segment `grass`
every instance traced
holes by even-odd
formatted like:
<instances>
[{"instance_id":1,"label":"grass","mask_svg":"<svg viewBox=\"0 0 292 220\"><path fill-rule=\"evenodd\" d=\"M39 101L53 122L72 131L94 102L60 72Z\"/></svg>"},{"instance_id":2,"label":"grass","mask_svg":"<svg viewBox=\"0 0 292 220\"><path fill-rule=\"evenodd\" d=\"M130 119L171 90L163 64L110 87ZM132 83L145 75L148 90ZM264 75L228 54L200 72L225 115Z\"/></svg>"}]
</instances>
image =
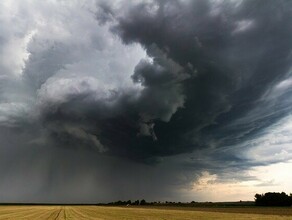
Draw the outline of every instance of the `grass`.
<instances>
[{"instance_id":1,"label":"grass","mask_svg":"<svg viewBox=\"0 0 292 220\"><path fill-rule=\"evenodd\" d=\"M0 219L12 219L10 220L25 219L33 220L40 219L50 219L57 220L68 219L75 220L80 219L97 220L101 219L108 220L112 219L127 220L182 220L205 219L235 219L239 220L248 219L265 219L269 220L276 219L292 219L292 208L263 208L259 207L235 208L194 208L172 207L115 207L93 206L10 206L6 205L4 206L0 206Z\"/></svg>"}]
</instances>

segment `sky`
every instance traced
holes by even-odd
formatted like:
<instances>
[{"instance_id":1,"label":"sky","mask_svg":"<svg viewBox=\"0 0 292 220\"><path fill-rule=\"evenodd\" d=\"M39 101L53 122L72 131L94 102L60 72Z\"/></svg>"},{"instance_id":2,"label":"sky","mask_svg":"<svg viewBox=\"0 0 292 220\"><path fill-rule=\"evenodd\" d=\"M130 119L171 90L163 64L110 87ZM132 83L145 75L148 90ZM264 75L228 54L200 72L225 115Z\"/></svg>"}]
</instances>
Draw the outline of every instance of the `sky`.
<instances>
[{"instance_id":1,"label":"sky","mask_svg":"<svg viewBox=\"0 0 292 220\"><path fill-rule=\"evenodd\" d=\"M0 8L0 202L92 203L142 199L149 201L228 201L253 200L255 193L276 192L292 193L292 68L292 1L286 0L128 0L1 0Z\"/></svg>"}]
</instances>

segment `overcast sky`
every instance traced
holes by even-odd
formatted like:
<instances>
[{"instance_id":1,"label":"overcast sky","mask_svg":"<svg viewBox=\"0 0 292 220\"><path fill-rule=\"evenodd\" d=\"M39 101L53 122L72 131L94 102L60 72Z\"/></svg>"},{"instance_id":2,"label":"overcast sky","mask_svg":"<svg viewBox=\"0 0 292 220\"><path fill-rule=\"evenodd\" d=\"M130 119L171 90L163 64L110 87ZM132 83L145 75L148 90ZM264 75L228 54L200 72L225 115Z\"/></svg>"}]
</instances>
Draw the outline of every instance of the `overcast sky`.
<instances>
[{"instance_id":1,"label":"overcast sky","mask_svg":"<svg viewBox=\"0 0 292 220\"><path fill-rule=\"evenodd\" d=\"M272 191L292 192L292 128L292 0L151 0L43 0L1 0L0 6L0 202L107 202L115 200L141 199L166 201L222 201L253 200L254 194Z\"/></svg>"}]
</instances>

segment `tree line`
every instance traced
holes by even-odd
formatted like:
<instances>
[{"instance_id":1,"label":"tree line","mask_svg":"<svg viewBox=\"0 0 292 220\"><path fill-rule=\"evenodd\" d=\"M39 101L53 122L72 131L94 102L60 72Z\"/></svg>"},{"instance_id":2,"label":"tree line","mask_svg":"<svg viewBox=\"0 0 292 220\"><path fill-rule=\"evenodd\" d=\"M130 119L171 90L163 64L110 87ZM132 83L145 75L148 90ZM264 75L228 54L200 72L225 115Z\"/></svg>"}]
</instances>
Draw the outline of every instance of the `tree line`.
<instances>
[{"instance_id":1,"label":"tree line","mask_svg":"<svg viewBox=\"0 0 292 220\"><path fill-rule=\"evenodd\" d=\"M129 200L127 201L123 201L119 200L119 201L112 202L105 204L101 204L100 202L100 205L119 205L117 206L124 205L157 205L172 206L170 205L179 206L188 206L193 205L198 203L194 201L193 201L189 203L177 202L166 201L162 202L160 201L148 202L147 203L145 199L141 199L143 200L137 200L133 201ZM208 201L207 203L209 203Z\"/></svg>"},{"instance_id":2,"label":"tree line","mask_svg":"<svg viewBox=\"0 0 292 220\"><path fill-rule=\"evenodd\" d=\"M126 201L122 201L120 200L115 202L111 202L106 205L147 205L148 203L143 199L141 200L137 200L132 202L131 200Z\"/></svg>"},{"instance_id":3,"label":"tree line","mask_svg":"<svg viewBox=\"0 0 292 220\"><path fill-rule=\"evenodd\" d=\"M283 193L275 192L267 192L269 193L261 194L255 194L255 205L260 206L292 206L292 194L288 195L286 193L282 192Z\"/></svg>"}]
</instances>

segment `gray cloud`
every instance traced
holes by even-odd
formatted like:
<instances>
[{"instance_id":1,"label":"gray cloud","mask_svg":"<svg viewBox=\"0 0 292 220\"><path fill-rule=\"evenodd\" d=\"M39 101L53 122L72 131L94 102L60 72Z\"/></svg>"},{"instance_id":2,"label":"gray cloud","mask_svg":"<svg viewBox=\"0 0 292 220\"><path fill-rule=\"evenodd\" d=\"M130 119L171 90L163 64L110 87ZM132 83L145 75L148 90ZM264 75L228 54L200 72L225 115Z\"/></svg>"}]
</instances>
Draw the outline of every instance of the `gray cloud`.
<instances>
[{"instance_id":1,"label":"gray cloud","mask_svg":"<svg viewBox=\"0 0 292 220\"><path fill-rule=\"evenodd\" d=\"M5 4L5 8L15 13L19 20L14 21L9 14L1 18L2 29L0 39L1 58L0 65L0 121L3 158L2 165L13 164L13 159L25 155L20 161L23 165L12 165L10 171L0 170L6 178L0 189L5 201L23 201L31 195L32 201L54 201L58 194L66 201L88 201L143 197L151 199L166 198L180 198L179 189L189 187L203 170L219 174L224 178L251 167L275 162L266 156L268 160L252 160L243 153L253 148L253 140L259 140L268 129L291 112L291 20L292 4L288 1L247 0L243 1L206 1L155 0L130 2L116 1L89 1L85 3L51 3L47 2L26 4L18 3L14 5ZM36 191L28 185L20 187L16 180L22 183L26 182L32 178L39 191L48 191L42 195L35 195ZM8 187L10 192L19 187L26 190L27 194L17 193L9 195L4 192ZM74 195L68 194L79 185L84 186ZM255 178L244 175L235 178L242 179ZM27 177L21 174L26 171L30 173ZM13 180L15 185L7 184Z\"/></svg>"},{"instance_id":2,"label":"gray cloud","mask_svg":"<svg viewBox=\"0 0 292 220\"><path fill-rule=\"evenodd\" d=\"M117 16L118 24L111 29L116 33L128 44L132 42L139 42L146 48L147 54L155 59L156 55L152 53L153 44L170 59L188 73L190 77L179 83L181 94L184 98L184 108L178 109L170 122L164 127L168 128L164 132L173 134L171 130L176 133L169 136L175 139L183 139L178 142L193 147L202 145L206 147L212 143L219 142L218 146L231 145L250 137L288 113L289 109L282 108L264 113L271 104L268 100L261 100L261 96L268 90L285 77L291 65L290 47L282 41L290 39L291 32L289 31L291 6L286 2L261 4L261 1L244 1L239 4L234 2L223 2L217 6L207 1L152 1L139 3L129 8L127 13ZM150 78L154 70L142 73L144 79ZM276 9L277 15L271 19L270 13ZM156 133L159 139L159 123L155 127ZM162 82L158 78L155 82L161 86L167 79ZM279 103L273 103L274 108L279 108ZM269 117L262 116L269 113ZM187 147L181 151L188 151Z\"/></svg>"}]
</instances>

